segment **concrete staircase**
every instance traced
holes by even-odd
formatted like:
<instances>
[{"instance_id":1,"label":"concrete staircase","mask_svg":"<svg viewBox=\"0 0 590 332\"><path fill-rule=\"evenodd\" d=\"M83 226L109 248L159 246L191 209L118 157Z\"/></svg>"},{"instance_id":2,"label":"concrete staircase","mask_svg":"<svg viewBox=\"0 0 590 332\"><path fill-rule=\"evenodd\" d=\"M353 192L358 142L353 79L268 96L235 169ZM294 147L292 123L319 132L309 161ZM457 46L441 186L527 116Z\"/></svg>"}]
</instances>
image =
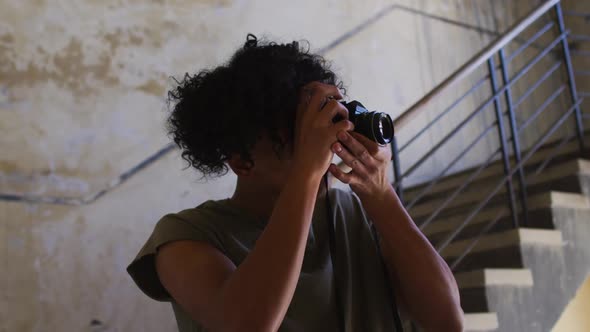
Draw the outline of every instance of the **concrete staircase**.
<instances>
[{"instance_id":1,"label":"concrete staircase","mask_svg":"<svg viewBox=\"0 0 590 332\"><path fill-rule=\"evenodd\" d=\"M466 314L466 331L504 331L509 332L550 331L565 307L590 271L590 162L579 153L577 141L559 148L555 158L538 174L532 174L549 154L554 155L554 144L549 144L540 149L526 164L529 224L513 229L504 187L440 254L450 264L467 249L472 249L453 270L460 289L462 306ZM483 171L477 179L428 225L422 230L435 246L442 243L497 184L503 176L502 164L497 162ZM408 211L419 226L471 173L463 172L442 179ZM405 203L412 201L427 184L404 190ZM488 231L477 240L478 236L504 206L506 211ZM518 190L518 184L515 180L514 185Z\"/></svg>"}]
</instances>

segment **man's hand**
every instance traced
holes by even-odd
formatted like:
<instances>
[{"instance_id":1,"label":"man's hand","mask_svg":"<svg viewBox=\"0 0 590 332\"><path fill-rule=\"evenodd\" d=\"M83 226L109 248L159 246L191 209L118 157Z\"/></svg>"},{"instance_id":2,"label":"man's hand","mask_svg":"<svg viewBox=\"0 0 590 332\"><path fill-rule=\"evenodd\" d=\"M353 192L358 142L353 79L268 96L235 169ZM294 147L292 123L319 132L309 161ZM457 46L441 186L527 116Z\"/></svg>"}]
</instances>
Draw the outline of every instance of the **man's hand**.
<instances>
[{"instance_id":1,"label":"man's hand","mask_svg":"<svg viewBox=\"0 0 590 332\"><path fill-rule=\"evenodd\" d=\"M331 147L337 140L337 133L350 131L354 129L353 123L348 120L348 110L337 101L343 97L337 87L319 82L311 82L302 88L300 92L300 100L297 110L294 136L293 161L296 169L306 168L321 177L326 171L333 157ZM345 119L335 123L331 121L338 115Z\"/></svg>"},{"instance_id":2,"label":"man's hand","mask_svg":"<svg viewBox=\"0 0 590 332\"><path fill-rule=\"evenodd\" d=\"M388 166L392 155L389 145L381 146L362 135L355 132L350 132L342 131L338 133L338 142L333 144L332 149L352 171L348 173L343 172L335 164L331 164L329 170L336 178L345 183L350 184L351 189L357 194L362 201L367 198L378 197L391 191L391 187L387 175Z\"/></svg>"},{"instance_id":3,"label":"man's hand","mask_svg":"<svg viewBox=\"0 0 590 332\"><path fill-rule=\"evenodd\" d=\"M463 312L460 305L460 298L457 284L450 269L412 220L390 184L386 173L391 156L391 152L388 146L381 146L356 132L342 137L331 148L353 171L344 174L335 164L330 165L329 171L342 182L350 184L352 189L358 196L381 237L382 252L393 288L399 291L397 300L410 319L414 321L425 331L463 331Z\"/></svg>"}]
</instances>

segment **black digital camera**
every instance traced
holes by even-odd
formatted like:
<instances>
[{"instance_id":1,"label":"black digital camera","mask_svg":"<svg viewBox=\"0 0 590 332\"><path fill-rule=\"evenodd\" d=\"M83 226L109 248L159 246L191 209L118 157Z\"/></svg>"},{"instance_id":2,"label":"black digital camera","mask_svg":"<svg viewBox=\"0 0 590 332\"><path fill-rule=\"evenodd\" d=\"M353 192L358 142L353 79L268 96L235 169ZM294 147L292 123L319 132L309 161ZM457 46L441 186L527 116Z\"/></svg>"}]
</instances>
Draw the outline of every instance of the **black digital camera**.
<instances>
[{"instance_id":1,"label":"black digital camera","mask_svg":"<svg viewBox=\"0 0 590 332\"><path fill-rule=\"evenodd\" d=\"M341 101L340 103L347 108L349 120L353 123L355 127L354 131L359 133L381 145L385 145L391 142L394 136L394 129L393 122L390 116L386 113L381 112L369 111L359 102L355 100L354 101L348 102ZM332 120L335 122L342 120L342 116L338 115Z\"/></svg>"}]
</instances>

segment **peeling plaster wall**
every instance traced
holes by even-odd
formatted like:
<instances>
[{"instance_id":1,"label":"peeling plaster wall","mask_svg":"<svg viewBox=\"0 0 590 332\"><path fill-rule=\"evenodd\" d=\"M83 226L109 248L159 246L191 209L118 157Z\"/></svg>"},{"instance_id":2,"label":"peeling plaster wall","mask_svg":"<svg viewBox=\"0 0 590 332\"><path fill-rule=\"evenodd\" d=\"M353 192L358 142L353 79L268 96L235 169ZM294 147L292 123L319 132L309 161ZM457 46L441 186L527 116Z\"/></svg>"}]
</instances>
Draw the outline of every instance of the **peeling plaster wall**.
<instances>
[{"instance_id":1,"label":"peeling plaster wall","mask_svg":"<svg viewBox=\"0 0 590 332\"><path fill-rule=\"evenodd\" d=\"M280 1L183 0L19 1L0 1L0 192L50 196L80 197L95 193L142 160L170 142L163 129L165 91L171 86L170 77L216 65L226 59L243 42L248 31L282 41L306 38L315 50L320 50L380 12L381 18L324 53L344 79L350 96L395 117L488 43L493 37L402 11L387 11L390 3L382 0ZM160 215L197 205L207 199L225 198L232 193L235 178L232 174L212 182L201 182L192 170L181 171L185 165L174 150L91 204L76 206L0 201L0 310L0 331L174 331L175 323L170 306L150 300L136 288L124 269L142 245ZM530 7L529 2L501 1L415 1L405 0L398 3L442 16L501 31Z\"/></svg>"}]
</instances>

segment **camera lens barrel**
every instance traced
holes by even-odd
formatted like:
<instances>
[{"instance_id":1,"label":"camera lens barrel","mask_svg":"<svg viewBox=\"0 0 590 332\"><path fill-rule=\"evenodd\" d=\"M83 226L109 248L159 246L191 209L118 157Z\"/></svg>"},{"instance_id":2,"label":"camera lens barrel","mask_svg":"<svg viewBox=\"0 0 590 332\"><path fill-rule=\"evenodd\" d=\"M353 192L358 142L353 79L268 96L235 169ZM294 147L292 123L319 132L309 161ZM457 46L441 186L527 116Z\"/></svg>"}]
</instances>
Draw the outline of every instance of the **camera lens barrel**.
<instances>
[{"instance_id":1,"label":"camera lens barrel","mask_svg":"<svg viewBox=\"0 0 590 332\"><path fill-rule=\"evenodd\" d=\"M358 101L355 100L350 102L340 102L348 109L349 121L354 123L355 127L354 131L359 133L376 142L381 145L389 144L393 140L394 134L394 128L392 119L387 113L379 112L369 111Z\"/></svg>"}]
</instances>

